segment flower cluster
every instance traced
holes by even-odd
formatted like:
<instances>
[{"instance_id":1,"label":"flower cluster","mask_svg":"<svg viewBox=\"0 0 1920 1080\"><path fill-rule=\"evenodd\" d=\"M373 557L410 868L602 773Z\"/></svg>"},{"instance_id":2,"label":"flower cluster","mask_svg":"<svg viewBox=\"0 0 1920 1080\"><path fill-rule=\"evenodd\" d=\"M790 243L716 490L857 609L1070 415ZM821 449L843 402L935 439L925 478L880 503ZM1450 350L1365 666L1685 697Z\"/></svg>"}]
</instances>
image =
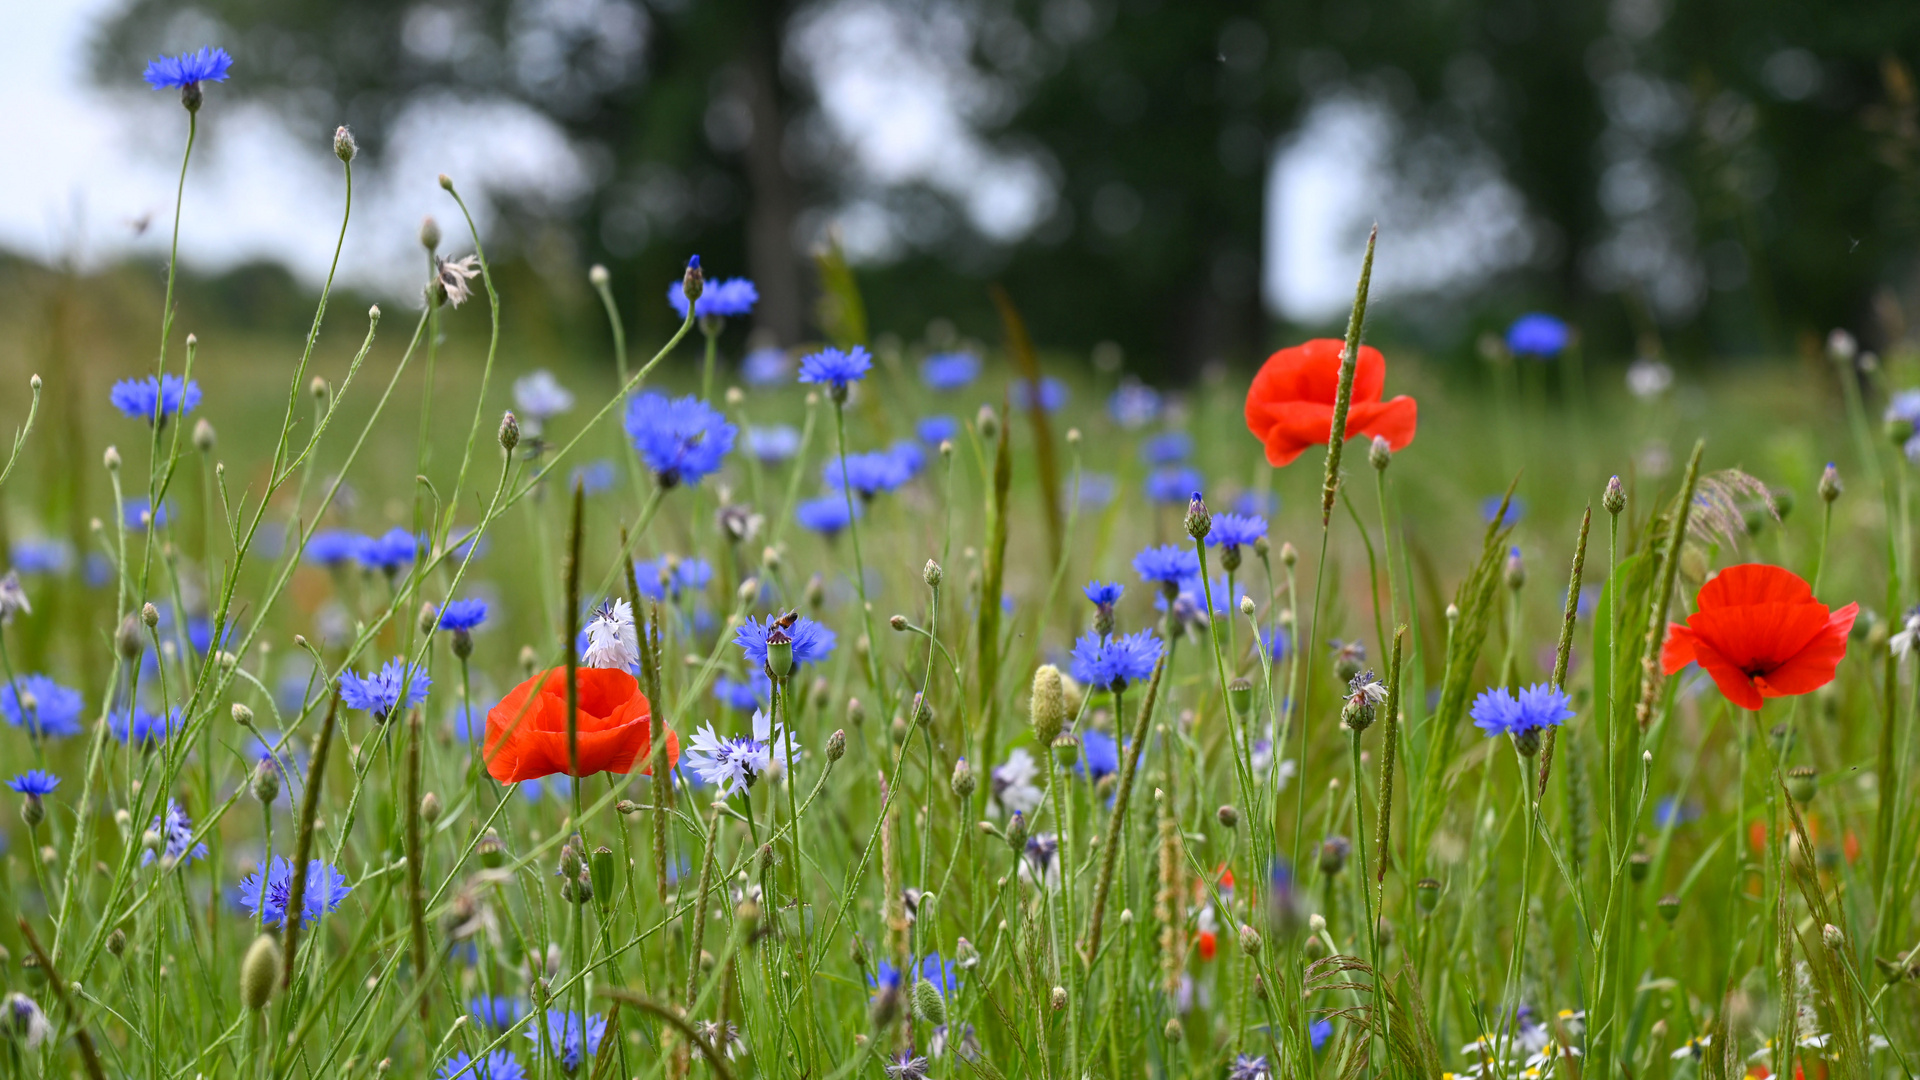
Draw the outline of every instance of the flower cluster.
<instances>
[{"instance_id":1,"label":"flower cluster","mask_svg":"<svg viewBox=\"0 0 1920 1080\"><path fill-rule=\"evenodd\" d=\"M350 708L369 712L378 720L386 720L395 712L416 707L427 698L432 679L420 668L396 656L388 661L378 671L363 675L350 669L343 670L339 677L341 700Z\"/></svg>"},{"instance_id":2,"label":"flower cluster","mask_svg":"<svg viewBox=\"0 0 1920 1080\"><path fill-rule=\"evenodd\" d=\"M269 864L264 880L258 869L245 876L238 885L235 895L243 908L262 920L264 926L281 926L291 915L305 924L312 924L337 909L352 890L342 873L319 858L309 861L302 896L298 905L294 905L292 892L295 867L291 861L276 855Z\"/></svg>"},{"instance_id":3,"label":"flower cluster","mask_svg":"<svg viewBox=\"0 0 1920 1080\"><path fill-rule=\"evenodd\" d=\"M700 398L691 395L675 399L650 391L630 399L625 416L625 429L634 447L663 488L696 483L718 470L725 456L732 450L738 428Z\"/></svg>"},{"instance_id":4,"label":"flower cluster","mask_svg":"<svg viewBox=\"0 0 1920 1080\"><path fill-rule=\"evenodd\" d=\"M1071 676L1096 691L1122 692L1129 684L1149 677L1161 656L1162 644L1152 630L1142 630L1129 635L1083 635L1076 640L1072 653Z\"/></svg>"},{"instance_id":5,"label":"flower cluster","mask_svg":"<svg viewBox=\"0 0 1920 1080\"><path fill-rule=\"evenodd\" d=\"M202 393L198 383L172 374L117 381L110 390L110 402L126 417L152 423L163 423L170 418L192 412L201 401Z\"/></svg>"}]
</instances>

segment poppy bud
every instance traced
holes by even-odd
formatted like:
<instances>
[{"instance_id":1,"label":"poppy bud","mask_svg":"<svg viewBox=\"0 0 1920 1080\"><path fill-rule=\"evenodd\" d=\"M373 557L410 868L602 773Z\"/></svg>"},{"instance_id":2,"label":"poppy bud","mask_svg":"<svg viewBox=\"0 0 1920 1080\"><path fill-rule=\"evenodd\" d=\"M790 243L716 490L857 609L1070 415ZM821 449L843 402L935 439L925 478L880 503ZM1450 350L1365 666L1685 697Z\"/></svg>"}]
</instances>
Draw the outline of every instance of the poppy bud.
<instances>
[{"instance_id":1,"label":"poppy bud","mask_svg":"<svg viewBox=\"0 0 1920 1080\"><path fill-rule=\"evenodd\" d=\"M241 968L241 994L244 1005L249 1011L258 1012L268 1003L282 974L282 953L276 936L272 934L260 934L244 955Z\"/></svg>"},{"instance_id":2,"label":"poppy bud","mask_svg":"<svg viewBox=\"0 0 1920 1080\"><path fill-rule=\"evenodd\" d=\"M1036 740L1042 746L1050 745L1061 730L1066 717L1065 693L1061 673L1053 664L1045 664L1036 669L1033 677L1030 701L1030 720Z\"/></svg>"},{"instance_id":3,"label":"poppy bud","mask_svg":"<svg viewBox=\"0 0 1920 1080\"><path fill-rule=\"evenodd\" d=\"M923 579L929 587L936 588L941 584L945 573L942 568L936 561L929 559L923 569Z\"/></svg>"},{"instance_id":4,"label":"poppy bud","mask_svg":"<svg viewBox=\"0 0 1920 1080\"><path fill-rule=\"evenodd\" d=\"M1818 493L1823 502L1830 504L1836 500L1844 489L1835 464L1830 461L1826 466L1820 478L1818 485Z\"/></svg>"},{"instance_id":5,"label":"poppy bud","mask_svg":"<svg viewBox=\"0 0 1920 1080\"><path fill-rule=\"evenodd\" d=\"M1228 829L1237 828L1239 817L1237 809L1229 804L1219 806L1216 817L1220 825Z\"/></svg>"},{"instance_id":6,"label":"poppy bud","mask_svg":"<svg viewBox=\"0 0 1920 1080\"><path fill-rule=\"evenodd\" d=\"M336 128L333 138L333 153L344 163L350 163L357 154L357 144L349 128L343 125Z\"/></svg>"},{"instance_id":7,"label":"poppy bud","mask_svg":"<svg viewBox=\"0 0 1920 1080\"><path fill-rule=\"evenodd\" d=\"M963 757L956 760L950 781L951 789L958 798L965 799L973 794L977 786L977 779L968 761Z\"/></svg>"},{"instance_id":8,"label":"poppy bud","mask_svg":"<svg viewBox=\"0 0 1920 1080\"><path fill-rule=\"evenodd\" d=\"M1626 501L1622 484L1619 477L1616 475L1611 477L1606 486L1603 496L1603 506L1609 514L1616 516L1624 510Z\"/></svg>"},{"instance_id":9,"label":"poppy bud","mask_svg":"<svg viewBox=\"0 0 1920 1080\"><path fill-rule=\"evenodd\" d=\"M504 451L511 452L516 448L520 438L520 428L515 414L511 410L503 412L497 435L499 443Z\"/></svg>"},{"instance_id":10,"label":"poppy bud","mask_svg":"<svg viewBox=\"0 0 1920 1080\"><path fill-rule=\"evenodd\" d=\"M947 1012L944 1000L938 988L928 979L922 978L915 981L912 988L912 1001L914 1014L922 1021L937 1026L947 1023Z\"/></svg>"},{"instance_id":11,"label":"poppy bud","mask_svg":"<svg viewBox=\"0 0 1920 1080\"><path fill-rule=\"evenodd\" d=\"M1423 878L1415 883L1415 899L1416 909L1423 915L1431 915L1437 908L1440 891L1440 883L1434 878Z\"/></svg>"},{"instance_id":12,"label":"poppy bud","mask_svg":"<svg viewBox=\"0 0 1920 1080\"><path fill-rule=\"evenodd\" d=\"M1390 444L1384 437L1376 435L1372 439L1369 451L1369 462L1377 472L1384 472L1390 464L1392 456Z\"/></svg>"},{"instance_id":13,"label":"poppy bud","mask_svg":"<svg viewBox=\"0 0 1920 1080\"><path fill-rule=\"evenodd\" d=\"M1680 898L1674 894L1665 894L1656 903L1656 909L1661 918L1669 924L1673 923L1677 916L1680 905Z\"/></svg>"},{"instance_id":14,"label":"poppy bud","mask_svg":"<svg viewBox=\"0 0 1920 1080\"><path fill-rule=\"evenodd\" d=\"M141 625L131 613L121 623L115 637L116 650L123 659L131 662L139 659L144 649L144 639L141 632Z\"/></svg>"}]
</instances>

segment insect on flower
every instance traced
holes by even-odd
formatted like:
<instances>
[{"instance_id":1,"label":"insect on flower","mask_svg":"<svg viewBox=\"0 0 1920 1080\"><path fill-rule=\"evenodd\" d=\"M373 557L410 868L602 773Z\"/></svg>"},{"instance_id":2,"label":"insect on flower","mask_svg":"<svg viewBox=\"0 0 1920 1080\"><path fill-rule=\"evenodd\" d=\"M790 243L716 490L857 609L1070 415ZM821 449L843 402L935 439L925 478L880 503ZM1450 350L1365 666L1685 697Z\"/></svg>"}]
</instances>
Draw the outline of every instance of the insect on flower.
<instances>
[{"instance_id":1,"label":"insect on flower","mask_svg":"<svg viewBox=\"0 0 1920 1080\"><path fill-rule=\"evenodd\" d=\"M1244 412L1249 431L1264 443L1269 464L1279 468L1292 462L1309 446L1325 444L1329 440L1338 387L1344 341L1337 339L1317 339L1273 353L1256 375L1247 394ZM1382 402L1386 363L1378 349L1361 345L1355 371L1344 438L1380 436L1386 439L1391 451L1399 452L1413 440L1418 420L1415 399L1403 395Z\"/></svg>"}]
</instances>

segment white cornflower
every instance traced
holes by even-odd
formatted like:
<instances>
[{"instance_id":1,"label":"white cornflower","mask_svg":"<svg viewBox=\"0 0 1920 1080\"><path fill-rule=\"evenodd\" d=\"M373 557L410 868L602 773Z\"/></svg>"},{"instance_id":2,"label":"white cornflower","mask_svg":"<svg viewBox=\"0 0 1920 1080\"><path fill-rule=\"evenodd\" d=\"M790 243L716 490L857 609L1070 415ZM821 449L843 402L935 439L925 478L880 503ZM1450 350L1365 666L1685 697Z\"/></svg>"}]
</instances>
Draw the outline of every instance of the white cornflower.
<instances>
[{"instance_id":1,"label":"white cornflower","mask_svg":"<svg viewBox=\"0 0 1920 1080\"><path fill-rule=\"evenodd\" d=\"M11 569L0 581L0 624L9 623L15 613L32 613L29 601L20 582L17 571Z\"/></svg>"},{"instance_id":2,"label":"white cornflower","mask_svg":"<svg viewBox=\"0 0 1920 1080\"><path fill-rule=\"evenodd\" d=\"M438 261L436 279L449 304L456 308L472 296L471 281L480 273L477 256L469 255L455 260L442 259Z\"/></svg>"},{"instance_id":3,"label":"white cornflower","mask_svg":"<svg viewBox=\"0 0 1920 1080\"><path fill-rule=\"evenodd\" d=\"M1031 815L1041 802L1043 793L1034 781L1041 775L1031 755L1024 747L1012 750L1007 761L991 770L991 798L1005 812Z\"/></svg>"},{"instance_id":4,"label":"white cornflower","mask_svg":"<svg viewBox=\"0 0 1920 1080\"><path fill-rule=\"evenodd\" d=\"M709 723L695 734L685 757L685 767L704 782L720 786L722 797L749 787L773 766L773 746L784 736L784 725L773 725L765 711L754 710L751 736L720 738Z\"/></svg>"},{"instance_id":5,"label":"white cornflower","mask_svg":"<svg viewBox=\"0 0 1920 1080\"><path fill-rule=\"evenodd\" d=\"M587 644L582 659L590 667L629 670L639 663L638 638L631 605L624 599L610 599L597 608L586 627Z\"/></svg>"},{"instance_id":6,"label":"white cornflower","mask_svg":"<svg viewBox=\"0 0 1920 1080\"><path fill-rule=\"evenodd\" d=\"M542 368L514 381L513 392L523 432L529 435L539 435L544 421L569 411L574 405L574 395L557 381L550 371Z\"/></svg>"},{"instance_id":7,"label":"white cornflower","mask_svg":"<svg viewBox=\"0 0 1920 1080\"><path fill-rule=\"evenodd\" d=\"M1904 657L1912 652L1917 639L1920 639L1920 605L1908 610L1901 623L1903 629L1891 635L1888 645L1896 656Z\"/></svg>"}]
</instances>

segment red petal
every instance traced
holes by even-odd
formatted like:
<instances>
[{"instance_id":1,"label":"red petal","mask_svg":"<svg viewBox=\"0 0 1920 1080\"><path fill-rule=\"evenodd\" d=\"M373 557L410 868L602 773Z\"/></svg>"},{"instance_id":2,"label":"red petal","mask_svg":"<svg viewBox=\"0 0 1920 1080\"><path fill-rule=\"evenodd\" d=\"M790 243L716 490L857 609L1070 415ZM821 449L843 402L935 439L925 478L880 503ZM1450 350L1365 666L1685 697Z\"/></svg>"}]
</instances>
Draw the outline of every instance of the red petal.
<instances>
[{"instance_id":1,"label":"red petal","mask_svg":"<svg viewBox=\"0 0 1920 1080\"><path fill-rule=\"evenodd\" d=\"M1764 564L1741 564L1726 568L1702 586L1697 597L1698 607L1703 610L1710 608L1767 603L1800 603L1813 600L1810 586L1797 575L1780 567Z\"/></svg>"},{"instance_id":2,"label":"red petal","mask_svg":"<svg viewBox=\"0 0 1920 1080\"><path fill-rule=\"evenodd\" d=\"M1384 437L1394 452L1404 449L1413 440L1417 426L1418 412L1415 399L1402 395L1386 402L1353 403L1350 407L1346 436Z\"/></svg>"},{"instance_id":3,"label":"red petal","mask_svg":"<svg viewBox=\"0 0 1920 1080\"><path fill-rule=\"evenodd\" d=\"M1736 706L1750 710L1758 710L1762 703L1762 695L1747 675L1707 642L1696 635L1693 645L1695 660L1711 677L1724 696Z\"/></svg>"},{"instance_id":4,"label":"red petal","mask_svg":"<svg viewBox=\"0 0 1920 1080\"><path fill-rule=\"evenodd\" d=\"M1808 693L1832 681L1838 664L1845 655L1848 635L1858 612L1858 604L1852 604L1833 613L1817 636L1797 654L1765 675L1760 689L1767 696L1789 696Z\"/></svg>"},{"instance_id":5,"label":"red petal","mask_svg":"<svg viewBox=\"0 0 1920 1080\"><path fill-rule=\"evenodd\" d=\"M1668 634L1662 653L1662 673L1671 676L1696 660L1694 648L1696 639L1693 633L1687 626L1677 623L1669 623Z\"/></svg>"}]
</instances>

